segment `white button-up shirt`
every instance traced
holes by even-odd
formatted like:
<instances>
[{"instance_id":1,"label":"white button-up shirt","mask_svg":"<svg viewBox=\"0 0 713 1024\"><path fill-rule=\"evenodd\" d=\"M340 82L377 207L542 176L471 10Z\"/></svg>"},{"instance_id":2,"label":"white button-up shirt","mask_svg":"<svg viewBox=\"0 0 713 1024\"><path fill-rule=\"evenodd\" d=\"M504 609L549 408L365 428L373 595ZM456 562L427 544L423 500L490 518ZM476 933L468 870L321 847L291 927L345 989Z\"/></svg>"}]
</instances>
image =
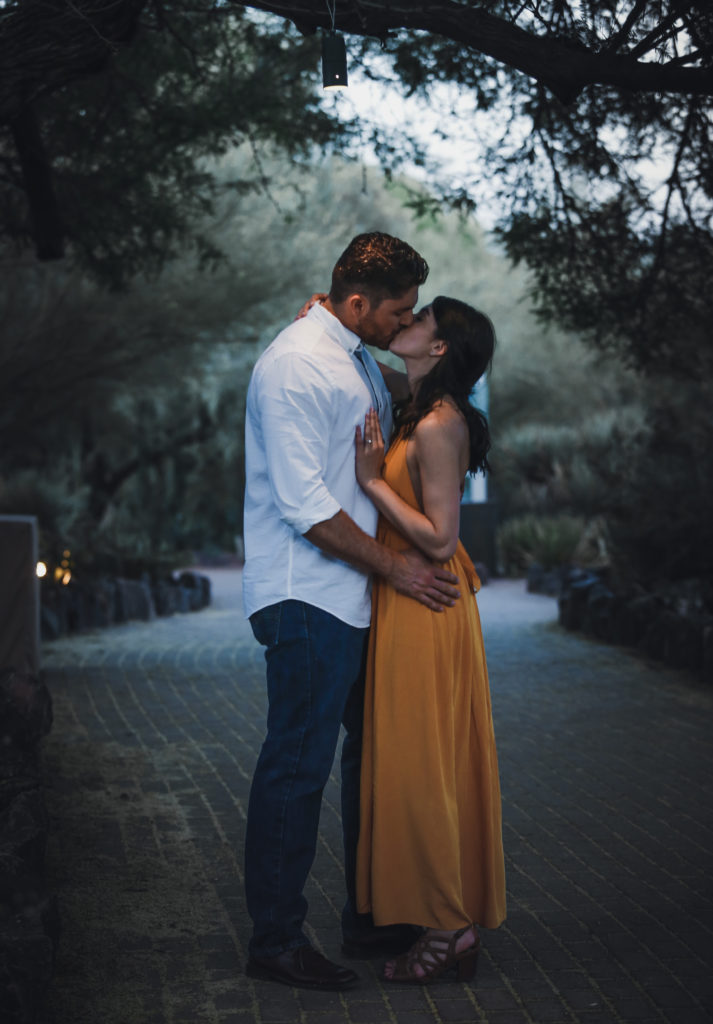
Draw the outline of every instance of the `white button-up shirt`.
<instances>
[{"instance_id":1,"label":"white button-up shirt","mask_svg":"<svg viewBox=\"0 0 713 1024\"><path fill-rule=\"evenodd\" d=\"M247 397L245 445L246 487L244 510L245 567L242 575L245 616L281 600L296 599L313 605L356 627L370 625L370 577L337 558L326 555L302 536L315 524L330 519L342 508L368 535L376 535L377 511L356 482L354 463L355 427L363 424L368 408L378 408L384 438L389 439L392 423L390 396L376 363L355 334L319 304L306 315L283 330L260 357L253 371Z\"/></svg>"}]
</instances>

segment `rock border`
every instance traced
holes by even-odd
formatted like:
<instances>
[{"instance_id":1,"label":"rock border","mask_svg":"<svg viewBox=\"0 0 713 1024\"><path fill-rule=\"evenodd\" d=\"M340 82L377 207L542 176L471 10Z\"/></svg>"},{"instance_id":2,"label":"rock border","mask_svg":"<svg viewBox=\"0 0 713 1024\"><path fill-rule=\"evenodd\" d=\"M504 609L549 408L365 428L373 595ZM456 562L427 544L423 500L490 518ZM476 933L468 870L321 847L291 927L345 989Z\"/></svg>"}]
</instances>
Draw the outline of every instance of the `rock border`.
<instances>
[{"instance_id":1,"label":"rock border","mask_svg":"<svg viewBox=\"0 0 713 1024\"><path fill-rule=\"evenodd\" d=\"M88 581L72 579L66 586L57 582L43 581L40 591L41 636L43 640L52 640L71 633L83 632L132 620L150 621L158 617L199 610L209 605L211 600L211 586L209 577L192 570L185 570L152 581L147 575L140 579L104 576Z\"/></svg>"},{"instance_id":2,"label":"rock border","mask_svg":"<svg viewBox=\"0 0 713 1024\"><path fill-rule=\"evenodd\" d=\"M569 631L580 631L605 642L634 649L644 655L672 667L688 670L713 683L713 616L705 612L698 601L686 591L686 584L672 585L668 591L654 592L640 588L628 593L617 593L609 586L605 574L575 567L564 567L547 572L537 565L528 570L527 585L529 591L549 594L558 598L559 624Z\"/></svg>"}]
</instances>

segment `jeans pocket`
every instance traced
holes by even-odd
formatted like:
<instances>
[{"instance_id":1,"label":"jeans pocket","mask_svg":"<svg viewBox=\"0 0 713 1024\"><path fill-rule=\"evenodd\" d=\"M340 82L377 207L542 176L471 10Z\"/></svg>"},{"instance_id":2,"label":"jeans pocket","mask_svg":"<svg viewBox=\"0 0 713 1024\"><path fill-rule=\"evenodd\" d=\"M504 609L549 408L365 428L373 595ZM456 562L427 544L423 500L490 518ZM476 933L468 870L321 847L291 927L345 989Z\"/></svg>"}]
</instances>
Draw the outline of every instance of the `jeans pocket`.
<instances>
[{"instance_id":1,"label":"jeans pocket","mask_svg":"<svg viewBox=\"0 0 713 1024\"><path fill-rule=\"evenodd\" d=\"M282 601L261 609L254 613L250 618L250 623L254 634L259 643L268 648L274 646L278 641L282 608Z\"/></svg>"}]
</instances>

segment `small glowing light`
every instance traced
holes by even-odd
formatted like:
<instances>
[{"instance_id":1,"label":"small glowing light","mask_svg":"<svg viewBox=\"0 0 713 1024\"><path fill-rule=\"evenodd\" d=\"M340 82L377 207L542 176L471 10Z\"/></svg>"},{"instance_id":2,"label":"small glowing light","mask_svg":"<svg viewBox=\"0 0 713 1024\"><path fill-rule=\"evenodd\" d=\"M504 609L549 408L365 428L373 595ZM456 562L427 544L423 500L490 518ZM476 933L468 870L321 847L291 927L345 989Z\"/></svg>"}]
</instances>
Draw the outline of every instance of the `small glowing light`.
<instances>
[{"instance_id":1,"label":"small glowing light","mask_svg":"<svg viewBox=\"0 0 713 1024\"><path fill-rule=\"evenodd\" d=\"M69 558L71 554L70 550L67 549L63 551L63 557L65 558Z\"/></svg>"},{"instance_id":2,"label":"small glowing light","mask_svg":"<svg viewBox=\"0 0 713 1024\"><path fill-rule=\"evenodd\" d=\"M44 578L47 574L47 566L43 561L38 561L36 567L36 574L38 578Z\"/></svg>"},{"instance_id":3,"label":"small glowing light","mask_svg":"<svg viewBox=\"0 0 713 1024\"><path fill-rule=\"evenodd\" d=\"M63 585L67 585L70 581L72 577L71 571L67 570L62 576L61 581Z\"/></svg>"}]
</instances>

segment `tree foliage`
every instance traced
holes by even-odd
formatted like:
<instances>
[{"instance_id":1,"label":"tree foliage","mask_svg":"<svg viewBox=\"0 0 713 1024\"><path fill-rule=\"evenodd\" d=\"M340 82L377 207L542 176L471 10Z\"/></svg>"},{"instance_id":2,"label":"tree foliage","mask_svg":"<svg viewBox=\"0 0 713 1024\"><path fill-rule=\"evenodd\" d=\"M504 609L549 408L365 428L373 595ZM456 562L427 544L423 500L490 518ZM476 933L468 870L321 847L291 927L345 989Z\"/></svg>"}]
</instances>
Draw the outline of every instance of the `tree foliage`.
<instances>
[{"instance_id":1,"label":"tree foliage","mask_svg":"<svg viewBox=\"0 0 713 1024\"><path fill-rule=\"evenodd\" d=\"M425 303L437 293L453 294L483 308L496 323L499 341L492 386L493 417L499 435L513 416L533 416L543 404L553 409L558 373L573 373L596 389L599 404L606 384L592 380L586 350L564 335L551 343L525 302L526 276L486 246L483 233L452 214L434 220L404 208L405 187L385 184L377 171L332 159L301 170L266 156L263 169L276 183L272 191L243 196L225 195L216 214L202 223L202 230L227 256L211 275L196 275L189 255L170 263L158 280L135 279L124 293L107 292L85 277L55 264L6 263L0 287L0 311L5 327L0 343L0 508L39 514L46 534L86 558L93 550L146 555L182 549L231 548L242 518L244 396L252 362L314 289L327 287L333 261L354 233L379 227L411 239L433 266L421 298ZM214 171L218 182L245 174L253 161L249 145L221 159ZM565 417L578 413L577 404L563 400L558 412ZM534 382L525 378L539 364L543 371Z\"/></svg>"},{"instance_id":2,"label":"tree foliage","mask_svg":"<svg viewBox=\"0 0 713 1024\"><path fill-rule=\"evenodd\" d=\"M5 0L0 3L0 225L6 266L18 270L16 251L31 242L44 260L68 253L69 269L42 285L8 276L4 299L22 312L6 319L0 437L26 421L22 442L6 450L5 464L52 465L77 495L91 494L90 516L128 536L161 493L168 508L200 510L205 479L191 461L197 449L228 509L239 507L239 493L220 491L227 454L224 416L240 407L240 391L211 390L219 373L194 342L214 339L234 321L211 314L238 294L248 314L240 320L241 336L255 340L280 315L271 300L277 274L281 297L311 291L322 264L304 258L305 235L292 203L306 190L263 156L275 144L297 162L357 137L357 126L322 108L318 80L319 32L331 29L329 5L320 0L239 3L235 0ZM445 166L410 200L418 219L406 222L369 202L323 178L321 201L313 212L326 259L360 227L390 227L415 241L430 209L490 210L503 248L530 281L540 313L645 373L649 390L641 428L627 432L627 419L593 439L586 461L573 452L568 494L587 504L600 492L611 497L606 512L635 571L695 572L696 552L710 543L706 489L710 474L713 293L713 10L706 0L439 0L430 2L336 0L336 28L347 34L351 67L422 99L438 119L433 131L471 159L464 171ZM526 329L541 358L527 380L515 365L508 392L494 390L493 416L514 415L538 384L553 427L568 413L550 379L564 370L550 342L530 324ZM569 374L589 401L619 409L620 386L597 358ZM447 273L442 291L459 291L458 248L434 244L430 261ZM125 303L116 305L71 268L78 266L94 280L130 288ZM678 571L664 557L671 519L681 523L675 542L686 554ZM224 268L197 288L189 252L212 269L226 255ZM406 140L373 135L385 162L400 157ZM237 141L247 146L252 158L236 168L224 157ZM68 448L47 427L64 410ZM234 519L216 517L210 529L227 537ZM256 216L283 231L254 233ZM298 248L290 263L284 262L288 234ZM562 462L555 452L548 465L554 482ZM646 521L646 542L637 545L636 533ZM215 215L226 216L225 231L215 229ZM180 431L169 426L182 409Z\"/></svg>"},{"instance_id":3,"label":"tree foliage","mask_svg":"<svg viewBox=\"0 0 713 1024\"><path fill-rule=\"evenodd\" d=\"M306 159L314 146L325 146L350 130L323 112L315 85L317 41L276 31L265 32L238 9L228 16L203 0L192 3L170 3L145 9L135 23L132 42L91 74L65 82L55 89L39 88L40 98L12 119L0 144L0 222L5 235L20 245L34 237L40 254L51 258L67 246L74 262L110 285L124 285L135 273L158 271L170 259L192 247L202 265L214 263L221 255L198 225L224 191L247 194L265 186L259 155L262 145L278 144L295 159ZM256 157L243 176L219 182L207 164L243 141L249 141ZM0 11L0 33L15 4ZM30 134L29 156L20 141Z\"/></svg>"},{"instance_id":4,"label":"tree foliage","mask_svg":"<svg viewBox=\"0 0 713 1024\"><path fill-rule=\"evenodd\" d=\"M695 379L711 370L709 331L713 310L705 283L713 271L713 125L710 96L713 83L713 12L708 4L667 2L505 2L472 5L525 30L550 51L557 74L570 75L570 87L557 88L548 80L546 69L522 75L511 61L499 67L473 44L469 51L453 32L450 38L398 34L386 46L393 55L395 76L409 90L448 103L454 83L467 94L459 105L458 147L473 153L472 173L464 172L449 192L452 203L496 210L497 232L511 257L533 268L541 312L572 330L586 332L598 347L623 350L631 363L655 372L674 372ZM619 67L635 65L651 77L651 85L588 71L611 60ZM666 71L691 71L708 86L680 88L666 83ZM581 79L569 60L559 61L555 46L562 44L580 61Z\"/></svg>"},{"instance_id":5,"label":"tree foliage","mask_svg":"<svg viewBox=\"0 0 713 1024\"><path fill-rule=\"evenodd\" d=\"M713 269L713 148L710 100L713 93L713 11L705 0L442 0L420 3L345 0L335 4L336 28L348 34L350 51L374 77L388 75L407 92L422 92L435 107L450 84L466 92L455 144L474 148L473 171L456 183L443 179L436 200L471 208L485 204L498 209L498 232L511 257L533 267L542 313L588 334L599 347L624 348L631 362L648 369L695 376L709 372L708 325L712 319L706 285ZM14 239L33 234L40 254L57 255L63 233L85 265L118 281L193 242L204 261L217 255L190 224L214 202L214 183L199 158L223 151L237 136L278 140L291 151L333 139L338 127L319 111L316 89L317 33L331 28L330 7L321 0L233 2L221 0L74 0L39 6L35 0L6 0L0 11L0 118L9 128L0 155L5 182L1 220ZM17 196L29 196L29 216ZM681 350L680 334L691 342Z\"/></svg>"},{"instance_id":6,"label":"tree foliage","mask_svg":"<svg viewBox=\"0 0 713 1024\"><path fill-rule=\"evenodd\" d=\"M619 90L713 94L710 76L711 14L706 0L487 0L441 0L410 3L405 0L346 0L331 5L340 31L384 40L394 31L421 32L455 42L467 54L482 54L542 82L565 103L589 84L612 85ZM82 74L90 73L107 60L113 47L130 40L146 10L155 10L160 18L167 6L160 0L97 0L41 6L34 0L6 0L4 15L5 56L13 56L22 48L28 59L22 68L17 60L8 62L4 89L0 101L0 117L13 116L27 96L53 89ZM252 7L294 22L305 34L333 27L329 5L319 0L215 0L214 9ZM55 50L57 39L65 43L61 55ZM672 39L679 48L671 52ZM646 59L653 53L655 62Z\"/></svg>"}]
</instances>

